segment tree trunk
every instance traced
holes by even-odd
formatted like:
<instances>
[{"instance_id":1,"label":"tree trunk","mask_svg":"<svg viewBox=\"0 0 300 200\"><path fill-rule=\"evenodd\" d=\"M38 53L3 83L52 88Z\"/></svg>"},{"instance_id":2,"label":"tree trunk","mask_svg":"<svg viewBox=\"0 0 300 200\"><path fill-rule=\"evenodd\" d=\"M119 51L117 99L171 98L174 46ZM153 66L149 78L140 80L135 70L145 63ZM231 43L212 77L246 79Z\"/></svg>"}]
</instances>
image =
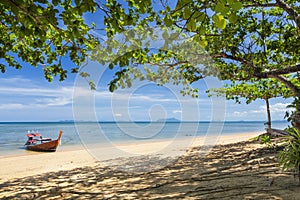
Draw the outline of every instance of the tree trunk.
<instances>
[{"instance_id":1,"label":"tree trunk","mask_svg":"<svg viewBox=\"0 0 300 200\"><path fill-rule=\"evenodd\" d=\"M298 183L300 187L300 166L298 166L298 178L299 182Z\"/></svg>"},{"instance_id":2,"label":"tree trunk","mask_svg":"<svg viewBox=\"0 0 300 200\"><path fill-rule=\"evenodd\" d=\"M299 132L300 130L300 102L298 97L296 100L295 98L296 104L296 111L294 111L294 113L292 115L292 125L297 129L298 129Z\"/></svg>"},{"instance_id":3,"label":"tree trunk","mask_svg":"<svg viewBox=\"0 0 300 200\"><path fill-rule=\"evenodd\" d=\"M268 120L267 123L268 127L267 130L267 134L270 135L272 130L271 127L271 117L270 110L269 99L267 98L265 99L266 103L267 111L267 116Z\"/></svg>"},{"instance_id":4,"label":"tree trunk","mask_svg":"<svg viewBox=\"0 0 300 200\"><path fill-rule=\"evenodd\" d=\"M295 111L292 116L292 123L293 127L297 128L300 132L300 112L299 111Z\"/></svg>"},{"instance_id":5,"label":"tree trunk","mask_svg":"<svg viewBox=\"0 0 300 200\"><path fill-rule=\"evenodd\" d=\"M274 78L281 82L287 87L289 88L294 95L296 103L296 111L294 111L291 117L292 121L292 125L299 131L300 131L300 88L298 88L298 86L294 84L289 80L287 80L284 76L278 75L269 75L269 78ZM300 65L297 66L300 67Z\"/></svg>"}]
</instances>

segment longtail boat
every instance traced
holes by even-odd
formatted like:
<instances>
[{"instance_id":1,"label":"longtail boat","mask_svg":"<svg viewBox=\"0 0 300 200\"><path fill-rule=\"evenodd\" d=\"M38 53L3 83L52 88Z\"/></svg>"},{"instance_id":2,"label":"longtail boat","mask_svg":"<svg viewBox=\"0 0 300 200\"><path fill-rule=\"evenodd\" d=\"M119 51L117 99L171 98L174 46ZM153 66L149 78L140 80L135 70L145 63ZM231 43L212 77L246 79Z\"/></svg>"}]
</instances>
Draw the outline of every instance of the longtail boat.
<instances>
[{"instance_id":1,"label":"longtail boat","mask_svg":"<svg viewBox=\"0 0 300 200\"><path fill-rule=\"evenodd\" d=\"M28 133L27 135L28 139L26 143L25 144L27 150L38 151L51 152L55 152L57 148L60 143L60 140L62 135L62 131L60 131L58 138L55 140L53 140L49 138L43 138L41 134L37 133Z\"/></svg>"}]
</instances>

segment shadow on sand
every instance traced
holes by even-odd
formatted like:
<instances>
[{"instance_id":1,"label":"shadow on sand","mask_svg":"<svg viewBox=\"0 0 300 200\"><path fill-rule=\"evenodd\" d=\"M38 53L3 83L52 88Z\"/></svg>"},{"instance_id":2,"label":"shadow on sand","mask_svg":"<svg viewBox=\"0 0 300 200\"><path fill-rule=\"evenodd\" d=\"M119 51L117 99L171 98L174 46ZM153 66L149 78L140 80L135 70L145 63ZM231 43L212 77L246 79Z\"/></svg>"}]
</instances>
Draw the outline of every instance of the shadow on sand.
<instances>
[{"instance_id":1,"label":"shadow on sand","mask_svg":"<svg viewBox=\"0 0 300 200\"><path fill-rule=\"evenodd\" d=\"M282 173L276 162L276 153L281 147L272 148L268 148L255 141L249 141L226 145L221 145L215 146L211 152L203 158L199 157L200 150L205 150L205 147L197 147L192 149L185 155L179 158L170 165L162 169L158 169L147 173L143 172L134 171L137 166L142 170L141 166L154 168L169 158L151 157L145 157L125 159L119 159L119 164L108 167L104 167L100 165L93 167L80 168L68 171L61 171L53 173L47 173L32 177L12 180L8 182L0 183L0 198L5 199L182 199L186 198L191 199L287 199L299 199L300 195L300 189L297 181L290 173ZM130 166L133 172L125 172L120 170L120 166L126 166Z\"/></svg>"}]
</instances>

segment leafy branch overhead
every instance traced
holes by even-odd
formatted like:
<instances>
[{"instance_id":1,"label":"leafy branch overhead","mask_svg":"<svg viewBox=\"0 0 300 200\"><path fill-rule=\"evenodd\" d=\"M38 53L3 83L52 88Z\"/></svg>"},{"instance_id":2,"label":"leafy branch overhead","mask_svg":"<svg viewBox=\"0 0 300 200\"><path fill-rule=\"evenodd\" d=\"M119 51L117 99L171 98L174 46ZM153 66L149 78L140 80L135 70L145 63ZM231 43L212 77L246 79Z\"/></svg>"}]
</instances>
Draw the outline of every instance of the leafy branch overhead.
<instances>
[{"instance_id":1,"label":"leafy branch overhead","mask_svg":"<svg viewBox=\"0 0 300 200\"><path fill-rule=\"evenodd\" d=\"M298 91L288 79L280 75L298 72L300 68L299 63L300 44L299 35L299 5L297 1L262 1L258 2L231 0L207 1L179 0L175 2L161 1L155 4L150 0L143 1L137 0L118 1L114 0L100 1L66 1L58 0L50 2L41 0L37 1L21 1L9 0L4 3L0 3L2 20L0 25L1 33L1 55L2 61L0 67L3 73L9 65L19 69L25 61L33 66L43 66L46 78L51 81L53 75L59 75L61 80L65 79L68 72L75 72L79 69L71 69L62 62L62 57L67 57L79 67L86 60L88 55L98 44L103 45L103 41L92 34L91 30L99 28L105 30L104 34L110 38L126 32L134 39L136 33L142 46L132 52L127 52L116 60L108 63L104 62L113 52L104 52L96 54L103 56L101 63L116 68L120 68L119 78L129 76L122 72L125 67L127 72L134 75L128 79L139 75L140 70L131 70L139 64L143 68L144 63L153 66L168 67L179 74L178 80L188 83L194 82L207 76L192 63L186 60L182 59L182 55L170 51L169 47L178 41L178 33L184 34L186 39L197 44L207 51L197 52L197 56L209 56L216 67L209 73L216 75L221 79L242 80L274 78L282 82L294 92ZM149 39L149 35L155 36L157 32L148 33L149 28L153 30L157 28L161 30L171 29L159 39L164 41L163 47L151 52L143 42ZM143 77L164 85L163 77L157 78L162 70L153 70ZM97 25L92 22L89 26L82 16L86 13L94 13L94 17L100 20ZM21 59L14 59L15 55ZM172 83L177 83L177 79Z\"/></svg>"},{"instance_id":2,"label":"leafy branch overhead","mask_svg":"<svg viewBox=\"0 0 300 200\"><path fill-rule=\"evenodd\" d=\"M275 79L269 79L267 80L262 80L250 82L249 81L245 82L234 82L230 84L225 85L224 88L214 88L207 91L210 95L225 96L227 100L235 100L237 104L238 103L241 103L241 99L245 99L246 103L248 104L258 99L262 99L265 100L273 98L280 97L288 98L293 96L293 94L290 89L286 87L283 83L280 82Z\"/></svg>"},{"instance_id":3,"label":"leafy branch overhead","mask_svg":"<svg viewBox=\"0 0 300 200\"><path fill-rule=\"evenodd\" d=\"M251 83L250 81L244 82L233 82L224 86L224 88L216 88L208 90L209 95L225 96L227 100L234 100L238 103L241 103L241 100L245 100L247 104L248 104L255 100L260 99L264 100L266 104L266 110L268 121L264 124L268 124L267 133L272 134L272 129L271 125L272 121L271 118L270 105L269 100L273 98L280 97L288 98L293 96L292 91L283 84L275 79L268 79L266 80L261 80L255 81L254 79Z\"/></svg>"},{"instance_id":4,"label":"leafy branch overhead","mask_svg":"<svg viewBox=\"0 0 300 200\"><path fill-rule=\"evenodd\" d=\"M48 1L43 0L35 1L24 1L9 0L0 2L0 13L1 17L0 30L0 57L1 61L0 66L1 71L4 73L9 66L18 69L22 68L24 61L35 67L42 66L44 70L45 77L48 81L52 80L53 76L59 75L61 81L67 77L67 73L73 71L79 71L75 69L71 69L67 66L63 66L62 58L67 57L78 66L85 61L89 50L94 48L98 43L94 36L88 33L91 28L84 22L83 14L87 12L96 12L95 2L91 1L75 1L75 4L70 1L64 1L60 0ZM20 59L15 59L17 57Z\"/></svg>"},{"instance_id":5,"label":"leafy branch overhead","mask_svg":"<svg viewBox=\"0 0 300 200\"><path fill-rule=\"evenodd\" d=\"M121 73L111 83L114 90L119 86L124 87L123 83L119 85L119 80L128 79L132 80L135 76L140 77L141 69L146 65L151 65L155 69L143 71L143 78L163 85L164 69L176 76L167 79L175 84L179 82L189 85L194 82L211 75L216 76L222 80L231 80L234 84L232 89L238 96L246 97L249 103L258 98L266 98L266 94L263 89L274 87L274 93L269 97L281 96L285 97L292 96L300 100L299 78L300 64L300 16L299 2L278 0L270 1L265 0L257 2L253 1L222 0L216 1L205 1L179 0L174 3L162 0L160 5L153 5L150 0L143 3L137 0L128 1L128 7L112 0L107 2L108 13L121 13L123 19L132 18L133 20L124 24L113 17L106 21L108 35L111 39L116 35L133 30L134 35L141 30L146 30L150 28L162 30L162 35L158 37L164 45L153 51L147 46L141 46L134 50L134 56L120 56L116 61L110 62L110 68L115 68L122 72L126 69L126 73ZM177 40L176 34L190 44L197 44L198 48L190 46L189 59L182 55L180 51L174 51L175 46L185 50ZM296 111L294 115L293 123L300 131L300 112ZM192 62L193 58L207 58L211 61L208 68L206 63ZM138 41L141 44L147 44L147 37L140 37ZM250 83L245 93L241 93L243 85ZM154 35L160 35L159 31L154 31ZM194 51L202 47L202 52ZM300 103L296 109L300 110ZM236 98L235 95L228 98ZM251 84L255 84L256 89Z\"/></svg>"},{"instance_id":6,"label":"leafy branch overhead","mask_svg":"<svg viewBox=\"0 0 300 200\"><path fill-rule=\"evenodd\" d=\"M175 33L185 34L188 40L197 44L206 50L199 53L195 53L198 57L203 56L209 56L218 70L213 70L214 74L225 80L242 80L247 81L253 79L263 79L274 78L283 83L295 93L297 89L294 84L290 84L291 78L281 77L281 75L297 72L300 70L299 61L300 45L298 19L299 6L296 1L289 1L288 4L279 0L275 2L261 1L257 4L252 1L244 1L242 2L234 0L222 1L203 1L179 0L175 5L162 2L160 6L156 5L155 9L150 0L145 3L140 3L132 0L127 2L128 6L122 4L115 1L107 1L107 7L108 11L111 15L106 18L106 23L108 36L113 37L114 35L133 30L133 34L151 27L163 30L167 28ZM110 67L121 68L128 68L127 73L131 72L134 74L136 70L131 71L131 65L138 63L142 65L147 64L153 64L167 68L173 69L181 74L181 69L191 67L186 65L187 60L182 59L181 55L176 53L166 59L165 55L170 51L170 45L175 44L177 40L172 38L177 34L163 34L160 39L164 41L164 46L154 53L149 54L149 49L141 47L134 55L121 57L119 62L110 62ZM204 74L194 74L199 72L198 68L194 67L193 73L189 73L189 76L183 76L179 78L190 83L207 76ZM161 75L160 71L157 70L149 74ZM133 19L123 23L118 19ZM149 76L149 80L153 81L153 76ZM141 37L140 41L145 41L145 38ZM122 63L128 63L124 67ZM119 17L112 17L118 15Z\"/></svg>"}]
</instances>

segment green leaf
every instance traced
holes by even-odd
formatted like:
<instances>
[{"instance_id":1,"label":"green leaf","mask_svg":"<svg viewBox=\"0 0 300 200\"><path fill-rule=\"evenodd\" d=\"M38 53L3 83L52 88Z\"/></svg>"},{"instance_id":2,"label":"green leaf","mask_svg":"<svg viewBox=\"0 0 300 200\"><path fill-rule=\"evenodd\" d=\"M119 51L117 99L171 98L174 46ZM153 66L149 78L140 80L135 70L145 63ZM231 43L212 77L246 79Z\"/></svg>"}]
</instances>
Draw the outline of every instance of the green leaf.
<instances>
[{"instance_id":1,"label":"green leaf","mask_svg":"<svg viewBox=\"0 0 300 200\"><path fill-rule=\"evenodd\" d=\"M200 40L199 43L200 46L204 48L208 45L208 41L206 40Z\"/></svg>"},{"instance_id":2,"label":"green leaf","mask_svg":"<svg viewBox=\"0 0 300 200\"><path fill-rule=\"evenodd\" d=\"M227 2L229 5L230 6L231 6L237 1L235 0L227 0Z\"/></svg>"},{"instance_id":3,"label":"green leaf","mask_svg":"<svg viewBox=\"0 0 300 200\"><path fill-rule=\"evenodd\" d=\"M194 19L198 22L203 22L205 20L206 16L206 14L202 12L196 11L193 16Z\"/></svg>"},{"instance_id":4,"label":"green leaf","mask_svg":"<svg viewBox=\"0 0 300 200\"><path fill-rule=\"evenodd\" d=\"M215 8L215 12L220 12L220 13L225 9L225 5L221 2L219 1L216 6Z\"/></svg>"},{"instance_id":5,"label":"green leaf","mask_svg":"<svg viewBox=\"0 0 300 200\"><path fill-rule=\"evenodd\" d=\"M180 34L177 32L173 33L171 33L169 37L171 41L172 40L177 40Z\"/></svg>"},{"instance_id":6,"label":"green leaf","mask_svg":"<svg viewBox=\"0 0 300 200\"><path fill-rule=\"evenodd\" d=\"M167 27L170 27L172 24L173 23L172 20L171 20L169 15L168 15L164 18L164 22Z\"/></svg>"},{"instance_id":7,"label":"green leaf","mask_svg":"<svg viewBox=\"0 0 300 200\"><path fill-rule=\"evenodd\" d=\"M181 3L185 5L186 4L192 3L194 1L192 0L180 0L183 2Z\"/></svg>"},{"instance_id":8,"label":"green leaf","mask_svg":"<svg viewBox=\"0 0 300 200\"><path fill-rule=\"evenodd\" d=\"M241 2L237 1L236 2L231 5L231 6L234 11L238 11L239 10L243 7L243 4Z\"/></svg>"},{"instance_id":9,"label":"green leaf","mask_svg":"<svg viewBox=\"0 0 300 200\"><path fill-rule=\"evenodd\" d=\"M91 90L96 90L96 86L93 80L91 80L90 79L89 84Z\"/></svg>"},{"instance_id":10,"label":"green leaf","mask_svg":"<svg viewBox=\"0 0 300 200\"><path fill-rule=\"evenodd\" d=\"M192 18L193 19L190 19L186 25L186 28L190 31L196 31L197 27L196 26L196 20Z\"/></svg>"},{"instance_id":11,"label":"green leaf","mask_svg":"<svg viewBox=\"0 0 300 200\"><path fill-rule=\"evenodd\" d=\"M10 39L11 40L12 40L16 38L16 34L12 33L9 35Z\"/></svg>"},{"instance_id":12,"label":"green leaf","mask_svg":"<svg viewBox=\"0 0 300 200\"><path fill-rule=\"evenodd\" d=\"M168 31L164 31L162 35L163 39L167 40L169 38Z\"/></svg>"},{"instance_id":13,"label":"green leaf","mask_svg":"<svg viewBox=\"0 0 300 200\"><path fill-rule=\"evenodd\" d=\"M217 14L213 16L213 21L214 21L217 28L224 29L226 28L226 20L225 20L223 15Z\"/></svg>"},{"instance_id":14,"label":"green leaf","mask_svg":"<svg viewBox=\"0 0 300 200\"><path fill-rule=\"evenodd\" d=\"M109 87L109 91L112 92L114 92L117 88L116 84L114 83L110 83Z\"/></svg>"},{"instance_id":15,"label":"green leaf","mask_svg":"<svg viewBox=\"0 0 300 200\"><path fill-rule=\"evenodd\" d=\"M192 13L191 9L189 7L185 7L183 13L183 19L187 20L188 19L191 17Z\"/></svg>"},{"instance_id":16,"label":"green leaf","mask_svg":"<svg viewBox=\"0 0 300 200\"><path fill-rule=\"evenodd\" d=\"M236 23L238 19L237 15L233 13L231 13L228 17L229 21L232 23Z\"/></svg>"},{"instance_id":17,"label":"green leaf","mask_svg":"<svg viewBox=\"0 0 300 200\"><path fill-rule=\"evenodd\" d=\"M178 0L176 5L175 10L177 12L181 12L181 10L183 6L182 0Z\"/></svg>"},{"instance_id":18,"label":"green leaf","mask_svg":"<svg viewBox=\"0 0 300 200\"><path fill-rule=\"evenodd\" d=\"M170 12L171 10L172 9L168 6L166 6L166 12Z\"/></svg>"}]
</instances>

